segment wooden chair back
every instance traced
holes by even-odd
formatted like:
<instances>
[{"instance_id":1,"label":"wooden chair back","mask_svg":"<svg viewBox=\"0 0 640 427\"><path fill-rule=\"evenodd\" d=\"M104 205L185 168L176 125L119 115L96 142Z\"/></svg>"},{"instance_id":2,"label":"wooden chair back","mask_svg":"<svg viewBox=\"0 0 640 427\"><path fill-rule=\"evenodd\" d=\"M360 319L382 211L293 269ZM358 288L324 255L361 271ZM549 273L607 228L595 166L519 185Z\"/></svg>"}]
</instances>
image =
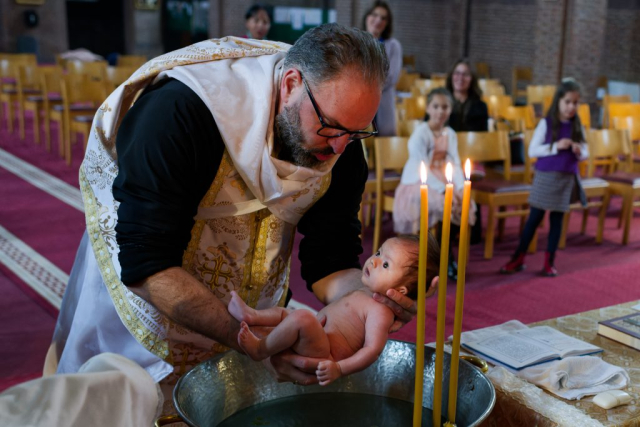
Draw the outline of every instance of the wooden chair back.
<instances>
[{"instance_id":1,"label":"wooden chair back","mask_svg":"<svg viewBox=\"0 0 640 427\"><path fill-rule=\"evenodd\" d=\"M623 129L628 130L630 137L631 141L640 141L640 116L627 116L625 117L617 117L613 118L614 129L622 130Z\"/></svg>"},{"instance_id":2,"label":"wooden chair back","mask_svg":"<svg viewBox=\"0 0 640 427\"><path fill-rule=\"evenodd\" d=\"M591 113L589 104L585 103L583 103L579 105L578 109L578 113L577 113L580 119L582 126L586 129L592 128L591 127Z\"/></svg>"},{"instance_id":3,"label":"wooden chair back","mask_svg":"<svg viewBox=\"0 0 640 427\"><path fill-rule=\"evenodd\" d=\"M526 91L518 89L521 82L531 83L533 80L533 70L529 67L514 67L512 73L512 90L511 94L513 97L515 103L518 97L527 95Z\"/></svg>"},{"instance_id":4,"label":"wooden chair back","mask_svg":"<svg viewBox=\"0 0 640 427\"><path fill-rule=\"evenodd\" d=\"M427 103L426 96L420 96L416 97L402 98L401 103L397 106L398 114L398 119L404 121L417 119L421 120L425 118Z\"/></svg>"},{"instance_id":5,"label":"wooden chair back","mask_svg":"<svg viewBox=\"0 0 640 427\"><path fill-rule=\"evenodd\" d=\"M478 83L484 97L488 97L494 95L505 95L505 89L503 85L499 83L499 80L495 79L479 79Z\"/></svg>"},{"instance_id":6,"label":"wooden chair back","mask_svg":"<svg viewBox=\"0 0 640 427\"><path fill-rule=\"evenodd\" d=\"M109 93L106 81L96 81L89 79L87 75L81 76L71 74L63 76L61 83L61 93L65 110L70 104L77 103L91 103L97 108L107 97Z\"/></svg>"},{"instance_id":7,"label":"wooden chair back","mask_svg":"<svg viewBox=\"0 0 640 427\"><path fill-rule=\"evenodd\" d=\"M396 86L396 91L403 91L410 92L413 86L415 81L420 77L420 73L409 73L402 69Z\"/></svg>"},{"instance_id":8,"label":"wooden chair back","mask_svg":"<svg viewBox=\"0 0 640 427\"><path fill-rule=\"evenodd\" d=\"M396 135L402 137L410 137L413 133L416 127L425 121L421 119L413 119L411 120L405 120L397 122L397 130Z\"/></svg>"},{"instance_id":9,"label":"wooden chair back","mask_svg":"<svg viewBox=\"0 0 640 427\"><path fill-rule=\"evenodd\" d=\"M483 99L487 105L489 116L497 120L500 116L500 112L504 110L507 107L513 105L513 101L511 96L507 95L491 95L493 96L483 97Z\"/></svg>"},{"instance_id":10,"label":"wooden chair back","mask_svg":"<svg viewBox=\"0 0 640 427\"><path fill-rule=\"evenodd\" d=\"M380 239L382 224L382 218L383 212L392 212L394 197L386 194L387 192L394 191L400 182L400 175L395 178L390 179L385 177L385 172L391 170L401 173L409 157L408 146L408 137L376 137L374 141L376 180L376 214L375 218L373 246L375 252L380 244Z\"/></svg>"},{"instance_id":11,"label":"wooden chair back","mask_svg":"<svg viewBox=\"0 0 640 427\"><path fill-rule=\"evenodd\" d=\"M134 71L147 62L147 58L146 55L119 55L117 59L117 67L131 67L136 69Z\"/></svg>"},{"instance_id":12,"label":"wooden chair back","mask_svg":"<svg viewBox=\"0 0 640 427\"><path fill-rule=\"evenodd\" d=\"M631 103L631 95L612 95L604 94L602 101L602 109L603 107L602 116L602 128L610 128L609 109L609 105L613 103Z\"/></svg>"},{"instance_id":13,"label":"wooden chair back","mask_svg":"<svg viewBox=\"0 0 640 427\"><path fill-rule=\"evenodd\" d=\"M508 120L516 122L521 120L525 126L521 129L516 129L517 131L521 131L525 129L535 129L536 123L535 112L532 105L520 106L513 106L509 106L503 107L499 115L504 118Z\"/></svg>"},{"instance_id":14,"label":"wooden chair back","mask_svg":"<svg viewBox=\"0 0 640 427\"><path fill-rule=\"evenodd\" d=\"M508 132L500 130L491 132L457 132L459 154L460 158L470 158L473 163L493 161L501 161L503 164L504 176L507 181L511 178L511 166L510 149Z\"/></svg>"},{"instance_id":15,"label":"wooden chair back","mask_svg":"<svg viewBox=\"0 0 640 427\"><path fill-rule=\"evenodd\" d=\"M72 61L67 61L67 69L70 74L83 75L87 76L90 80L99 81L105 81L107 74L107 61L95 61L89 62L83 61L76 60Z\"/></svg>"},{"instance_id":16,"label":"wooden chair back","mask_svg":"<svg viewBox=\"0 0 640 427\"><path fill-rule=\"evenodd\" d=\"M586 131L586 137L589 149L589 157L587 161L587 177L594 177L595 168L598 164L607 166L610 173L616 169L621 157L623 158L622 162L626 171L631 171L632 167L631 144L630 136L628 130L620 130L610 129L596 130L593 129Z\"/></svg>"},{"instance_id":17,"label":"wooden chair back","mask_svg":"<svg viewBox=\"0 0 640 427\"><path fill-rule=\"evenodd\" d=\"M446 87L446 75L436 74L438 73L434 73L430 75L431 89L432 89L440 87Z\"/></svg>"},{"instance_id":18,"label":"wooden chair back","mask_svg":"<svg viewBox=\"0 0 640 427\"><path fill-rule=\"evenodd\" d=\"M526 91L527 100L527 104L543 104L543 111L547 112L544 107L544 103L545 97L549 97L552 99L555 93L556 89L556 85L528 85ZM551 101L549 101L550 106Z\"/></svg>"},{"instance_id":19,"label":"wooden chair back","mask_svg":"<svg viewBox=\"0 0 640 427\"><path fill-rule=\"evenodd\" d=\"M624 117L635 116L640 117L640 103L624 102L626 103L609 103L608 106L609 128L614 129L614 119L618 117Z\"/></svg>"},{"instance_id":20,"label":"wooden chair back","mask_svg":"<svg viewBox=\"0 0 640 427\"><path fill-rule=\"evenodd\" d=\"M416 79L412 88L411 93L412 91L412 96L426 96L431 89L431 83L430 79Z\"/></svg>"},{"instance_id":21,"label":"wooden chair back","mask_svg":"<svg viewBox=\"0 0 640 427\"><path fill-rule=\"evenodd\" d=\"M106 72L106 80L115 88L119 86L123 83L135 72L137 68L130 66L118 66L114 67L107 67Z\"/></svg>"}]
</instances>

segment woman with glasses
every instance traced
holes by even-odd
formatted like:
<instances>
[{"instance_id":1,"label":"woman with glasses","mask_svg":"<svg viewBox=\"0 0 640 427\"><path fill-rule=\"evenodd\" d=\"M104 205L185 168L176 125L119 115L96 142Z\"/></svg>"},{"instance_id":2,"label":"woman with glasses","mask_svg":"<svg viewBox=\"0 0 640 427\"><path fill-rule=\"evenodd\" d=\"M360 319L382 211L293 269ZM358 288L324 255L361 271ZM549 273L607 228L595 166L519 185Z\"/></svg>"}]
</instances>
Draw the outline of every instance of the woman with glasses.
<instances>
[{"instance_id":1,"label":"woman with glasses","mask_svg":"<svg viewBox=\"0 0 640 427\"><path fill-rule=\"evenodd\" d=\"M383 88L382 97L376 117L377 124L379 128L379 135L384 136L392 136L396 134L396 117L395 106L396 92L395 88L400 75L402 64L402 48L398 40L391 37L392 29L392 15L391 10L386 2L382 1L376 1L366 13L363 20L363 28L377 39L384 45L386 54L389 62L389 71Z\"/></svg>"},{"instance_id":2,"label":"woman with glasses","mask_svg":"<svg viewBox=\"0 0 640 427\"><path fill-rule=\"evenodd\" d=\"M453 66L447 77L446 86L449 91L454 97L454 102L448 125L456 132L481 131L488 131L488 109L486 104L481 100L482 92L479 87L477 77L473 72L470 64L467 59L460 59Z\"/></svg>"},{"instance_id":3,"label":"woman with glasses","mask_svg":"<svg viewBox=\"0 0 640 427\"><path fill-rule=\"evenodd\" d=\"M488 131L488 109L486 104L482 100L482 92L479 87L477 78L472 69L471 65L467 59L461 59L456 62L447 76L446 85L447 89L453 94L454 100L450 117L448 122L448 126L457 132L484 131ZM482 229L481 212L479 208L476 212L475 223L471 231L470 242L475 245L481 241Z\"/></svg>"}]
</instances>

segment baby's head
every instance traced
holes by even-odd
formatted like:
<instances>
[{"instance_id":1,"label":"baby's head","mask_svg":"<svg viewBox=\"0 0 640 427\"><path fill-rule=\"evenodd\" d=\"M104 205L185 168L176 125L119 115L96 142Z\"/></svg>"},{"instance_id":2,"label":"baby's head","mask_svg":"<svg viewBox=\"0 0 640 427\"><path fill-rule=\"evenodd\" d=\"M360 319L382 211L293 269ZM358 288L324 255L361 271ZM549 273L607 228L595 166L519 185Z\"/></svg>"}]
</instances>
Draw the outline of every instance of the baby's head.
<instances>
[{"instance_id":1,"label":"baby's head","mask_svg":"<svg viewBox=\"0 0 640 427\"><path fill-rule=\"evenodd\" d=\"M412 299L416 300L418 289L419 243L418 235L402 235L386 240L378 251L367 260L363 268L362 283L372 291L384 295L388 289L394 289ZM427 233L428 237L427 276L425 285L428 297L434 292L429 292L429 287L433 280L438 275L440 255L440 248L438 243L431 233Z\"/></svg>"}]
</instances>

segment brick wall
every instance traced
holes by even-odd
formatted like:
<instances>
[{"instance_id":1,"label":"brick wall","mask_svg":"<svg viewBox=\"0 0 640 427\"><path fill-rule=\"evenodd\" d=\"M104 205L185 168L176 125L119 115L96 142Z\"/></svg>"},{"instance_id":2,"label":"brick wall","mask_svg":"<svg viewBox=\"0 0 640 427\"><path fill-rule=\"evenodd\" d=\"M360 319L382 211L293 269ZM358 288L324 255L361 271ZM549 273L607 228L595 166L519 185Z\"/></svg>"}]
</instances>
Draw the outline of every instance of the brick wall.
<instances>
[{"instance_id":1,"label":"brick wall","mask_svg":"<svg viewBox=\"0 0 640 427\"><path fill-rule=\"evenodd\" d=\"M640 3L633 1L610 0L608 6L606 28L604 40L603 55L599 70L601 75L606 75L611 80L619 80L633 82L640 82L640 31Z\"/></svg>"},{"instance_id":2,"label":"brick wall","mask_svg":"<svg viewBox=\"0 0 640 427\"><path fill-rule=\"evenodd\" d=\"M0 51L7 52L16 52L18 36L32 36L37 40L39 49L39 61L54 62L54 54L68 50L66 2L53 0L39 6L15 4L15 0L0 0ZM35 10L39 17L39 25L34 28L28 28L24 22L23 13L27 10Z\"/></svg>"},{"instance_id":3,"label":"brick wall","mask_svg":"<svg viewBox=\"0 0 640 427\"><path fill-rule=\"evenodd\" d=\"M607 20L607 0L571 0L568 12L568 21L563 64L563 76L571 76L575 78L581 83L583 90L583 99L587 101L595 101L596 87L599 70L603 57L603 49Z\"/></svg>"},{"instance_id":4,"label":"brick wall","mask_svg":"<svg viewBox=\"0 0 640 427\"><path fill-rule=\"evenodd\" d=\"M507 91L511 91L512 79L512 68L519 66L533 66L533 59L536 53L535 38L537 8L535 1L520 0L516 1L474 0L471 4L471 13L469 57L472 62L485 62L489 64L491 77L500 79Z\"/></svg>"},{"instance_id":5,"label":"brick wall","mask_svg":"<svg viewBox=\"0 0 640 427\"><path fill-rule=\"evenodd\" d=\"M534 40L535 53L532 57L536 59L532 62L534 84L557 84L561 76L560 63L563 32L563 24L564 10L566 5L566 1L554 1L538 0L536 6L536 20Z\"/></svg>"}]
</instances>

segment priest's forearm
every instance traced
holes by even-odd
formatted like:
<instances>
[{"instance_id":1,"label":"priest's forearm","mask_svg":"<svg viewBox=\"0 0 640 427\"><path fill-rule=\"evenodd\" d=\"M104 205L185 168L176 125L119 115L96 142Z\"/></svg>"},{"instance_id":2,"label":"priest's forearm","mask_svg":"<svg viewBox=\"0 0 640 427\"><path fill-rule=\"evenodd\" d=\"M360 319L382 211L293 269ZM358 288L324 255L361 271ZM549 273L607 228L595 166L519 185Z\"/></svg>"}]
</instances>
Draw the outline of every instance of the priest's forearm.
<instances>
[{"instance_id":1,"label":"priest's forearm","mask_svg":"<svg viewBox=\"0 0 640 427\"><path fill-rule=\"evenodd\" d=\"M205 286L181 268L173 267L157 273L140 282L128 287L134 293L153 305L163 314L178 324L212 339L231 348L238 350L237 337L239 330L239 324L229 313L224 303L219 299Z\"/></svg>"},{"instance_id":2,"label":"priest's forearm","mask_svg":"<svg viewBox=\"0 0 640 427\"><path fill-rule=\"evenodd\" d=\"M354 290L362 288L362 284L361 280L362 274L362 270L353 268L336 272L316 282L312 286L313 292L319 300L325 304L328 304L339 299L343 296Z\"/></svg>"}]
</instances>

